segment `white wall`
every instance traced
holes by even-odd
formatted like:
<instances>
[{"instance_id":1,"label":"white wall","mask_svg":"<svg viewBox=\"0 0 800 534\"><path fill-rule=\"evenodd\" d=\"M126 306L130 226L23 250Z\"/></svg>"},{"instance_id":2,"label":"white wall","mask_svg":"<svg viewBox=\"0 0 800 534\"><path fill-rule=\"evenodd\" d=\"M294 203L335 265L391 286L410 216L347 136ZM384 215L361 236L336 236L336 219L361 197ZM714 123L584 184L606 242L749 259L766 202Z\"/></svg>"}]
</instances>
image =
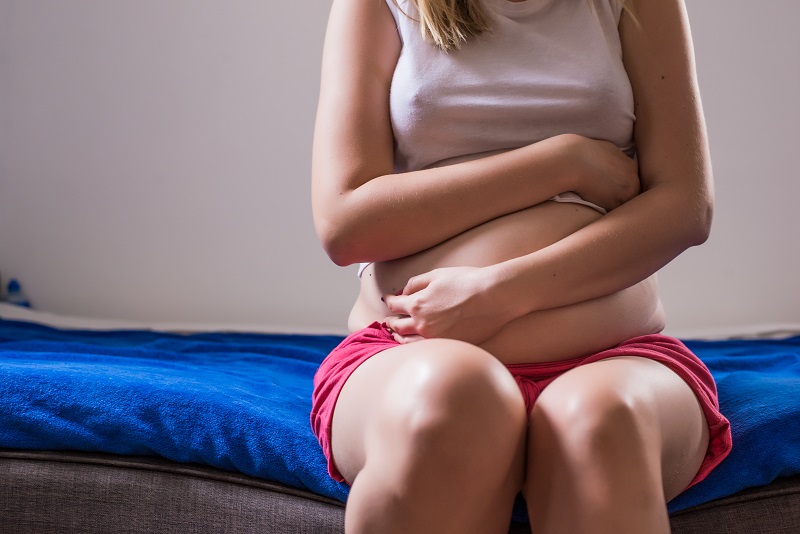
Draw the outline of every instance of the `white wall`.
<instances>
[{"instance_id":1,"label":"white wall","mask_svg":"<svg viewBox=\"0 0 800 534\"><path fill-rule=\"evenodd\" d=\"M327 260L313 234L309 198L310 155L323 35L330 2L266 2L258 0L70 0L0 0L0 274L19 277L36 307L55 312L136 320L272 326L295 331L341 331L357 286L353 268L339 269ZM796 30L800 5L791 1L690 0L699 76L711 143L717 187L717 208L713 236L703 247L692 249L663 271L662 288L672 333L679 334L771 323L800 323L797 274L800 258L797 240L800 187L795 159L800 143L800 34Z\"/></svg>"},{"instance_id":2,"label":"white wall","mask_svg":"<svg viewBox=\"0 0 800 534\"><path fill-rule=\"evenodd\" d=\"M687 0L695 43L698 74L709 133L716 188L715 219L711 237L705 245L690 250L663 269L662 290L671 329L677 333L701 331L706 329L731 330L753 324L800 323L800 211L797 200L800 196L800 169L797 158L800 145L800 33L796 30L800 15L800 4L789 0L767 0L756 4L742 0Z\"/></svg>"},{"instance_id":3,"label":"white wall","mask_svg":"<svg viewBox=\"0 0 800 534\"><path fill-rule=\"evenodd\" d=\"M356 284L355 275L331 264L315 240L310 213L310 157L322 43L329 2L200 1L2 0L0 4L0 117L0 273L19 276L36 307L54 311L145 320L175 320L222 323L258 323L340 330Z\"/></svg>"}]
</instances>

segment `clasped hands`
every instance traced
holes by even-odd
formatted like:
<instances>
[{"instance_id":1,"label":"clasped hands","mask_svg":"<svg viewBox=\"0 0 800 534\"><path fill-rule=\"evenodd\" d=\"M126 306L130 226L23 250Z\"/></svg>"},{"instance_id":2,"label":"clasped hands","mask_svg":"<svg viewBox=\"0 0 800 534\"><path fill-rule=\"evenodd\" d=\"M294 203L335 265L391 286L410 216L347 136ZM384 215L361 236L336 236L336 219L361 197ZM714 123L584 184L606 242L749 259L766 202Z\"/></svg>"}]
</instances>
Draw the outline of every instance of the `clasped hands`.
<instances>
[{"instance_id":1,"label":"clasped hands","mask_svg":"<svg viewBox=\"0 0 800 534\"><path fill-rule=\"evenodd\" d=\"M447 267L436 269L413 277L409 280L401 293L397 295L384 295L383 300L393 315L386 318L385 323L392 330L395 340L401 343L408 343L427 338L445 338L461 340L477 345L489 339L506 324L514 319L495 290L496 277L489 268L469 267Z\"/></svg>"}]
</instances>

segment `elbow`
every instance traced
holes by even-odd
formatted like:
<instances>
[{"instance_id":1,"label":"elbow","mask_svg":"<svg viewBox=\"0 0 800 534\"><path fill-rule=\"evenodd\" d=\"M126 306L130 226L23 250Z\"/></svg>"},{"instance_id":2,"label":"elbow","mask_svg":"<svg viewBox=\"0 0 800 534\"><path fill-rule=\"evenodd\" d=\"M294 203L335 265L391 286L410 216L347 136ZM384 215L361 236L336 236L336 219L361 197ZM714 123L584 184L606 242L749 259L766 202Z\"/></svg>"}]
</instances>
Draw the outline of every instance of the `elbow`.
<instances>
[{"instance_id":1,"label":"elbow","mask_svg":"<svg viewBox=\"0 0 800 534\"><path fill-rule=\"evenodd\" d=\"M312 198L312 209L314 228L318 239L329 258L338 266L347 266L355 263L353 245L356 241L352 231L353 226L346 208L348 196L343 194L329 195L316 194Z\"/></svg>"},{"instance_id":2,"label":"elbow","mask_svg":"<svg viewBox=\"0 0 800 534\"><path fill-rule=\"evenodd\" d=\"M713 194L709 187L692 191L682 185L661 190L665 196L661 200L666 211L667 219L671 221L670 225L675 231L675 236L683 250L705 243L710 236L714 210Z\"/></svg>"},{"instance_id":3,"label":"elbow","mask_svg":"<svg viewBox=\"0 0 800 534\"><path fill-rule=\"evenodd\" d=\"M710 218L707 222L700 224L698 228L694 245L696 246L704 244L710 236L711 230L711 222Z\"/></svg>"},{"instance_id":4,"label":"elbow","mask_svg":"<svg viewBox=\"0 0 800 534\"><path fill-rule=\"evenodd\" d=\"M713 201L710 197L699 202L698 203L696 216L694 218L694 222L692 230L692 245L697 246L706 242L710 236L713 218Z\"/></svg>"},{"instance_id":5,"label":"elbow","mask_svg":"<svg viewBox=\"0 0 800 534\"><path fill-rule=\"evenodd\" d=\"M328 256L337 266L344 267L351 265L358 262L355 258L355 256L346 249L342 247L334 245L324 247Z\"/></svg>"},{"instance_id":6,"label":"elbow","mask_svg":"<svg viewBox=\"0 0 800 534\"><path fill-rule=\"evenodd\" d=\"M312 206L314 225L317 236L328 257L337 265L342 267L365 261L375 261L376 252L380 250L384 240L378 231L368 202L362 200L363 196L350 191L327 196L319 195Z\"/></svg>"},{"instance_id":7,"label":"elbow","mask_svg":"<svg viewBox=\"0 0 800 534\"><path fill-rule=\"evenodd\" d=\"M315 221L315 226L318 237L327 255L336 265L344 267L358 262L355 247L352 245L356 242L351 233L346 231L343 224L328 220Z\"/></svg>"}]
</instances>

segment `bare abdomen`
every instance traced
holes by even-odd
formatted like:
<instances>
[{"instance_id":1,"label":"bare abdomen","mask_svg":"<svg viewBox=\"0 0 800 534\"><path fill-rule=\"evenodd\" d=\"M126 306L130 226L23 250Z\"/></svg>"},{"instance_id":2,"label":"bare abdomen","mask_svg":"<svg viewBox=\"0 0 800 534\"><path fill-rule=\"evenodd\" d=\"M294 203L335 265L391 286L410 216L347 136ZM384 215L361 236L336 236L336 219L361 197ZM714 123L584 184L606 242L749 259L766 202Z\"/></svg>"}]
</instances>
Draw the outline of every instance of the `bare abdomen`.
<instances>
[{"instance_id":1,"label":"bare abdomen","mask_svg":"<svg viewBox=\"0 0 800 534\"><path fill-rule=\"evenodd\" d=\"M487 266L528 254L554 243L596 220L601 215L593 209L577 204L546 202L536 206L484 223L434 247L402 259L372 264L364 270L361 280L361 291L350 315L348 326L352 332L376 321L383 321L390 313L381 300L382 295L400 292L410 277L441 267L458 266ZM655 276L615 294L570 306L535 312L511 322L481 346L504 363L520 363L561 360L596 352L615 345L629 338L659 331L663 328L664 317L658 296L656 280Z\"/></svg>"}]
</instances>

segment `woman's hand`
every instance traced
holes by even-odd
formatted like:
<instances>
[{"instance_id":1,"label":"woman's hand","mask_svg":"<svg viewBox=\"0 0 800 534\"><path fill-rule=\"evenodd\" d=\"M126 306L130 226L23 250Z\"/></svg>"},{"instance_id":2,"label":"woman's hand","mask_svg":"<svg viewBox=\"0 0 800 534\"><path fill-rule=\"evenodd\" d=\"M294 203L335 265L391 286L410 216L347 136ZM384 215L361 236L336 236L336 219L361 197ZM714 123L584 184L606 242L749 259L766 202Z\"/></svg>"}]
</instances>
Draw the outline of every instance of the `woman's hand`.
<instances>
[{"instance_id":1,"label":"woman's hand","mask_svg":"<svg viewBox=\"0 0 800 534\"><path fill-rule=\"evenodd\" d=\"M639 194L641 189L637 162L629 157L611 142L592 139L576 134L565 134L557 137L567 161L567 168L571 169L571 175L575 183L573 191L586 200L611 211Z\"/></svg>"},{"instance_id":2,"label":"woman's hand","mask_svg":"<svg viewBox=\"0 0 800 534\"><path fill-rule=\"evenodd\" d=\"M394 332L397 342L406 343L425 338L450 338L478 344L488 339L514 318L492 294L493 281L488 269L472 267L449 267L436 269L409 279L401 295L384 295L384 301L393 315L386 318L385 323Z\"/></svg>"}]
</instances>

